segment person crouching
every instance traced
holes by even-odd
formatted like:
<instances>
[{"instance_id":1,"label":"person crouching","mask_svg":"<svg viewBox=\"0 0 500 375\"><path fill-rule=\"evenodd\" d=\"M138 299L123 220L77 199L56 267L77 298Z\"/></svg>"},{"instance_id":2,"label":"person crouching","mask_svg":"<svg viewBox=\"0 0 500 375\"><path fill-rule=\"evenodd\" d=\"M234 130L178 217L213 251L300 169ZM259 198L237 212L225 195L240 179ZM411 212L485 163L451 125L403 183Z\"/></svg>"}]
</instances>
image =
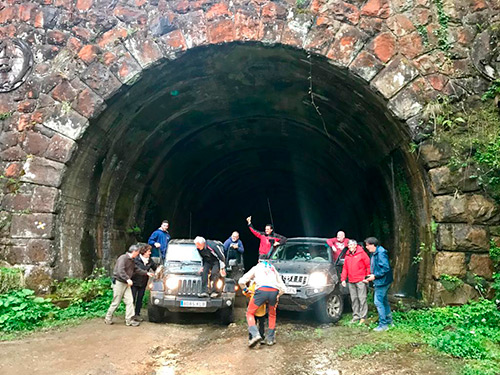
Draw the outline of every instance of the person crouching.
<instances>
[{"instance_id":1,"label":"person crouching","mask_svg":"<svg viewBox=\"0 0 500 375\"><path fill-rule=\"evenodd\" d=\"M255 316L256 324L258 327L259 333L261 337L265 337L265 326L267 315L267 307L264 302L255 312ZM243 294L249 299L249 303L253 299L255 292L256 283L252 282L249 287L244 289ZM249 332L249 340L253 339ZM265 344L265 342L261 340L261 344Z\"/></svg>"},{"instance_id":2,"label":"person crouching","mask_svg":"<svg viewBox=\"0 0 500 375\"><path fill-rule=\"evenodd\" d=\"M249 302L246 315L248 325L248 329L251 337L248 343L248 347L253 347L263 339L256 325L255 316L256 312L263 304L268 303L268 311L269 315L268 324L268 330L266 340L266 345L275 345L276 310L279 298L285 291L285 285L278 272L272 264L263 258L267 254L263 254L259 260L259 263L242 276L238 282L243 291L245 290L249 282L255 281L256 287L255 295Z\"/></svg>"}]
</instances>

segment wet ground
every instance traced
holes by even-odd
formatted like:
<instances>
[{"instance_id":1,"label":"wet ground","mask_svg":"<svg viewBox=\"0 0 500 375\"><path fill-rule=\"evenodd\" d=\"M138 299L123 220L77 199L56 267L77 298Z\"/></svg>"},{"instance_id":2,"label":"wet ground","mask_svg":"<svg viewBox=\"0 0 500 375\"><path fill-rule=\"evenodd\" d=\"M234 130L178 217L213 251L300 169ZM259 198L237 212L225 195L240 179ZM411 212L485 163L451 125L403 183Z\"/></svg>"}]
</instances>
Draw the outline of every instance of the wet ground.
<instances>
[{"instance_id":1,"label":"wet ground","mask_svg":"<svg viewBox=\"0 0 500 375\"><path fill-rule=\"evenodd\" d=\"M0 375L44 375L142 375L215 374L221 375L260 374L287 375L291 374L344 375L376 375L407 374L452 375L457 372L458 364L453 360L432 351L418 341L400 334L395 335L390 332L375 333L367 329L333 325L320 325L305 321L303 314L279 313L278 318L277 344L271 347L263 345L253 349L246 347L248 337L244 320L244 310L241 306L237 311L237 322L227 327L214 323L215 315L190 314L164 324L143 323L140 327L126 327L122 318L115 318L115 324L107 327L100 318L87 321L75 327L60 328L51 332L39 333L18 340L0 343Z\"/></svg>"}]
</instances>

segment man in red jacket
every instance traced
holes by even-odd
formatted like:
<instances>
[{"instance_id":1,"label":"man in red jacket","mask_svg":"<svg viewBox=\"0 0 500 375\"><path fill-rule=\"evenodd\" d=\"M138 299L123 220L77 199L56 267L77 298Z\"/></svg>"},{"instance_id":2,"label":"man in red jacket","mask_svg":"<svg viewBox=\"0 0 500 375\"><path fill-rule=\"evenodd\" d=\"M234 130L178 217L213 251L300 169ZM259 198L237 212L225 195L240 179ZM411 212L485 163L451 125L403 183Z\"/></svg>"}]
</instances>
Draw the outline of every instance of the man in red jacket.
<instances>
[{"instance_id":1,"label":"man in red jacket","mask_svg":"<svg viewBox=\"0 0 500 375\"><path fill-rule=\"evenodd\" d=\"M368 311L367 300L367 284L362 281L370 274L370 259L362 247L354 240L348 240L348 250L346 254L342 272L341 275L341 283L344 288L346 285L346 279L348 279L349 292L352 304L353 318L351 323L359 322L361 324L365 323Z\"/></svg>"},{"instance_id":2,"label":"man in red jacket","mask_svg":"<svg viewBox=\"0 0 500 375\"><path fill-rule=\"evenodd\" d=\"M337 236L333 238L327 239L327 243L332 249L333 256L335 260L339 257L343 249L347 247L349 239L345 237L345 233L342 231L338 231Z\"/></svg>"},{"instance_id":3,"label":"man in red jacket","mask_svg":"<svg viewBox=\"0 0 500 375\"><path fill-rule=\"evenodd\" d=\"M280 235L275 233L271 224L267 224L265 227L265 233L261 232L254 229L251 222L251 216L246 219L250 230L256 237L260 239L259 252L259 257L264 256L269 256L271 251L271 246L277 246L286 242L286 237Z\"/></svg>"}]
</instances>

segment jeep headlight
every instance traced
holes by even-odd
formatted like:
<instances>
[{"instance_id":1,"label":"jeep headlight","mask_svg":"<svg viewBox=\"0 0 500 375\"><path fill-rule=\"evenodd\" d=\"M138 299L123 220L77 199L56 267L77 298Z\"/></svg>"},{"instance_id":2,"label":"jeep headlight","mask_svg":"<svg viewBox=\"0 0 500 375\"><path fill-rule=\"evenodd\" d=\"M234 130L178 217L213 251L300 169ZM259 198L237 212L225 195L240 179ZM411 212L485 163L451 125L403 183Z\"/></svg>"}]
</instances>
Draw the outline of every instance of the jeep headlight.
<instances>
[{"instance_id":1,"label":"jeep headlight","mask_svg":"<svg viewBox=\"0 0 500 375\"><path fill-rule=\"evenodd\" d=\"M313 272L309 277L309 286L313 287L314 288L321 288L327 285L327 276L325 273L321 272Z\"/></svg>"},{"instance_id":2,"label":"jeep headlight","mask_svg":"<svg viewBox=\"0 0 500 375\"><path fill-rule=\"evenodd\" d=\"M174 290L178 288L179 283L179 279L176 277L169 277L166 281L166 283L167 289L172 290Z\"/></svg>"}]
</instances>

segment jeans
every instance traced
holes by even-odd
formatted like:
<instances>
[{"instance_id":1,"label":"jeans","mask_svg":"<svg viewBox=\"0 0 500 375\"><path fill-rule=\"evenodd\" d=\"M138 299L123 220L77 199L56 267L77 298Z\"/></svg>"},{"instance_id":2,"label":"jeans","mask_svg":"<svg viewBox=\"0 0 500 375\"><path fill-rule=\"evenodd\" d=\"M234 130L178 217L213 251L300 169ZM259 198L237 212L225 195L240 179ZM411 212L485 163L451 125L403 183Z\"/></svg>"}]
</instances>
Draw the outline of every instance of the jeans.
<instances>
[{"instance_id":1,"label":"jeans","mask_svg":"<svg viewBox=\"0 0 500 375\"><path fill-rule=\"evenodd\" d=\"M374 303L377 309L379 317L379 326L384 327L388 326L392 324L392 315L390 307L388 300L388 291L391 284L380 286L374 286Z\"/></svg>"}]
</instances>

